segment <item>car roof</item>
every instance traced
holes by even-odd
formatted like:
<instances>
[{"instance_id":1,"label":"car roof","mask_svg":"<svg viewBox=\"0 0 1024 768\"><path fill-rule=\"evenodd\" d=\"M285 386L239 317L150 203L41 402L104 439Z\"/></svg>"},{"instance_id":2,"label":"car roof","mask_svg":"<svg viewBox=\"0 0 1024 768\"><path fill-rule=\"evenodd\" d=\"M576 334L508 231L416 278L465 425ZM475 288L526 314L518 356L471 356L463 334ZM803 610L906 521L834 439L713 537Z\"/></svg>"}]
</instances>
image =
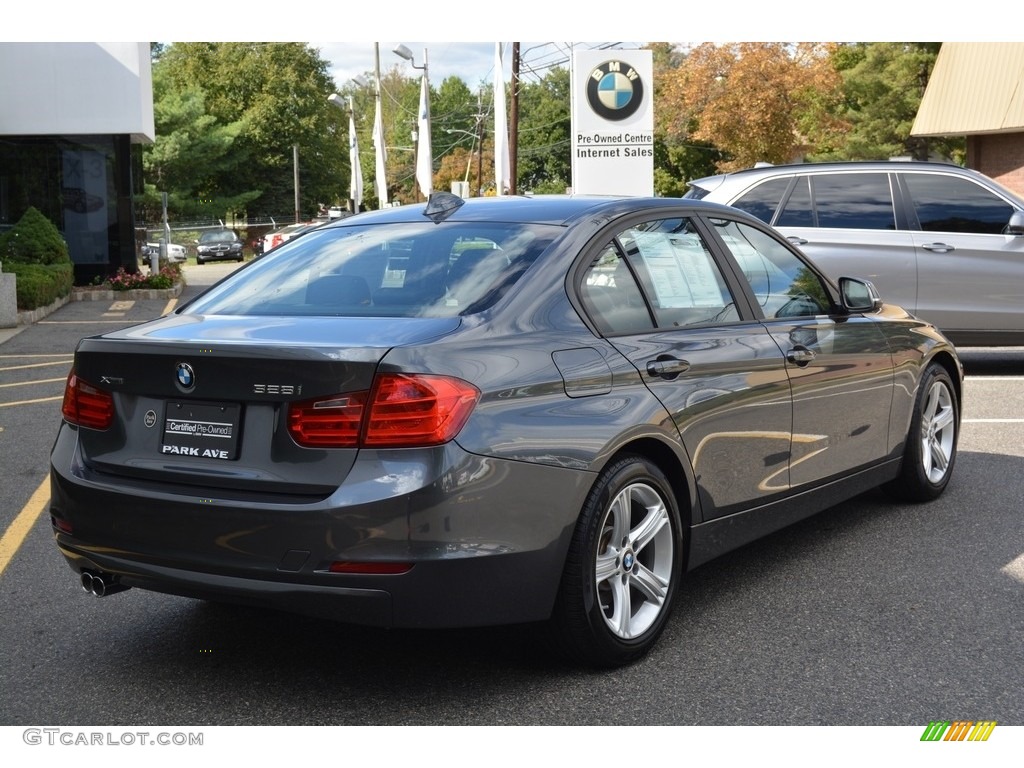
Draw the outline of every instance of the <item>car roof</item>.
<instances>
[{"instance_id":1,"label":"car roof","mask_svg":"<svg viewBox=\"0 0 1024 768\"><path fill-rule=\"evenodd\" d=\"M727 179L744 179L750 177L784 175L796 173L810 173L860 170L865 171L948 171L970 175L981 176L979 172L948 162L900 160L872 160L868 161L840 161L782 164L778 165L761 164L748 168L691 180L687 184L706 188L713 187Z\"/></svg>"},{"instance_id":2,"label":"car roof","mask_svg":"<svg viewBox=\"0 0 1024 768\"><path fill-rule=\"evenodd\" d=\"M714 203L677 198L565 195L518 195L512 196L469 198L464 200L463 204L446 217L443 221L527 223L535 223L568 226L578 219L602 214L611 218L634 210L682 206L737 215L736 209ZM365 225L424 221L425 204L417 204L361 213L325 224L324 229Z\"/></svg>"}]
</instances>

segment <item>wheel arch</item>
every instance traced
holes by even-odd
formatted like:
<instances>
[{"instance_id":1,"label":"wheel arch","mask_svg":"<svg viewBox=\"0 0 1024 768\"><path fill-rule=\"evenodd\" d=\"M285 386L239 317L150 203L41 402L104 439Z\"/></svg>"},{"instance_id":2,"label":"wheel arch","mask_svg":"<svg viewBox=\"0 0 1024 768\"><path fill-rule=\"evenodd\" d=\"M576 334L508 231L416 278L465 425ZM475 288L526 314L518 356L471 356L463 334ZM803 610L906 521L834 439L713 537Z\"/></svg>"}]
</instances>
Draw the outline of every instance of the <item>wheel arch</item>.
<instances>
[{"instance_id":1,"label":"wheel arch","mask_svg":"<svg viewBox=\"0 0 1024 768\"><path fill-rule=\"evenodd\" d=\"M953 385L957 401L960 405L960 411L962 414L963 392L963 382L962 369L952 354L949 351L943 350L933 356L922 368L926 368L928 364L935 363L943 367L950 377Z\"/></svg>"},{"instance_id":2,"label":"wheel arch","mask_svg":"<svg viewBox=\"0 0 1024 768\"><path fill-rule=\"evenodd\" d=\"M627 455L639 456L653 463L662 471L669 483L677 504L683 528L683 572L686 570L689 552L689 529L699 522L699 501L696 495L696 484L689 464L682 459L674 449L662 441L652 437L643 437L631 441L618 448L605 462L606 466Z\"/></svg>"}]
</instances>

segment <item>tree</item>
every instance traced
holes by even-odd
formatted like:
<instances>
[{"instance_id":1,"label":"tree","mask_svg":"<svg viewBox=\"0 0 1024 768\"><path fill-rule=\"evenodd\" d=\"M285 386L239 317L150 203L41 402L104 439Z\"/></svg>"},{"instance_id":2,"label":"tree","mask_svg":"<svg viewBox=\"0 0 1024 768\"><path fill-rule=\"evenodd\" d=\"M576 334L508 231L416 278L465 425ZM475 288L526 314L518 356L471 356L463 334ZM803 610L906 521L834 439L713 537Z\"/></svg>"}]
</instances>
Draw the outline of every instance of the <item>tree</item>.
<instances>
[{"instance_id":1,"label":"tree","mask_svg":"<svg viewBox=\"0 0 1024 768\"><path fill-rule=\"evenodd\" d=\"M540 82L521 84L519 100L520 108L519 124L517 189L539 193L563 193L571 184L571 143L570 72L563 68L554 68L549 71Z\"/></svg>"},{"instance_id":2,"label":"tree","mask_svg":"<svg viewBox=\"0 0 1024 768\"><path fill-rule=\"evenodd\" d=\"M693 140L690 135L696 128L696 121L691 118L685 129L681 129L682 118L672 115L656 121L654 135L654 190L656 195L668 197L682 196L687 190L687 181L715 173L723 154L709 142ZM685 63L685 54L669 43L653 43L647 46L653 52L654 97L659 115L663 109L666 83L671 84L675 72Z\"/></svg>"},{"instance_id":3,"label":"tree","mask_svg":"<svg viewBox=\"0 0 1024 768\"><path fill-rule=\"evenodd\" d=\"M659 131L669 140L685 139L709 143L720 149L728 159L720 165L725 169L747 167L759 161L779 163L792 161L808 145L813 145L819 135L835 129L834 106L840 98L841 79L832 64L831 53L834 45L825 43L751 43L719 44L705 43L690 51L680 66L664 75L661 85L657 119Z\"/></svg>"},{"instance_id":4,"label":"tree","mask_svg":"<svg viewBox=\"0 0 1024 768\"><path fill-rule=\"evenodd\" d=\"M963 139L934 139L911 137L910 132L939 50L940 43L916 43L879 42L875 43L854 43L838 46L833 57L835 68L842 74L845 96L839 114L849 127L834 144L821 146L814 154L815 159L865 160L907 155L925 161L933 152L949 158L957 158L963 154Z\"/></svg>"},{"instance_id":5,"label":"tree","mask_svg":"<svg viewBox=\"0 0 1024 768\"><path fill-rule=\"evenodd\" d=\"M259 215L288 213L294 209L294 176L293 147L298 147L300 177L301 209L310 216L320 204L348 198L347 119L325 100L335 88L319 52L302 43L173 43L164 49L154 67L154 84L162 78L164 97L178 100L196 116L214 119L207 125L237 132L218 158L218 166L210 170L207 186L214 191L209 200L228 202L232 206L224 211ZM182 134L182 138L196 140L201 137Z\"/></svg>"},{"instance_id":6,"label":"tree","mask_svg":"<svg viewBox=\"0 0 1024 768\"><path fill-rule=\"evenodd\" d=\"M240 160L233 146L243 127L241 120L224 126L215 116L207 114L204 91L196 87L181 89L171 88L164 70L158 67L154 71L154 117L156 129L156 142L143 153L146 188L141 200L146 220L156 220L161 214L160 192L168 192L170 209L183 216L220 217L227 211L240 211L260 194L260 190L236 191L222 190L219 180L229 174Z\"/></svg>"}]
</instances>

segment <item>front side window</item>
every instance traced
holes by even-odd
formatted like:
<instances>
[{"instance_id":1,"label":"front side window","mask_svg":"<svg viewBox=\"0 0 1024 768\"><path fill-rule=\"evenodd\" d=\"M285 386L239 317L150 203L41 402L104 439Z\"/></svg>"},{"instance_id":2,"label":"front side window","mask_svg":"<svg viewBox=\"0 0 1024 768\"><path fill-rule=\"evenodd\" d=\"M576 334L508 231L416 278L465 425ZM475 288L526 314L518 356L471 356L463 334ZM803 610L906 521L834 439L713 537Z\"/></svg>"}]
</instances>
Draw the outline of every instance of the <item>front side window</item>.
<instances>
[{"instance_id":1,"label":"front side window","mask_svg":"<svg viewBox=\"0 0 1024 768\"><path fill-rule=\"evenodd\" d=\"M927 173L908 173L903 176L912 198L920 227L923 231L986 234L1001 234L1015 208L990 191L968 179Z\"/></svg>"},{"instance_id":2,"label":"front side window","mask_svg":"<svg viewBox=\"0 0 1024 768\"><path fill-rule=\"evenodd\" d=\"M736 260L766 318L779 318L828 314L832 305L827 291L819 276L791 251L782 244L760 230L743 223L722 219L712 219L720 235Z\"/></svg>"}]
</instances>

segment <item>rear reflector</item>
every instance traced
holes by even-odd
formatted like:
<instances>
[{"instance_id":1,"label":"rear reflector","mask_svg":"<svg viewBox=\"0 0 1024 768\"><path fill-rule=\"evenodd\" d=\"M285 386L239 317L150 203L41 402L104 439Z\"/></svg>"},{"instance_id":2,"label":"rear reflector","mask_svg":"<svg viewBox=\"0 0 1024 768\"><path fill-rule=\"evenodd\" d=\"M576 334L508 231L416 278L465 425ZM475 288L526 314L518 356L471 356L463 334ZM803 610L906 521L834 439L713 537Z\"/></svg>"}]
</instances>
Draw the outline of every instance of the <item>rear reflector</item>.
<instances>
[{"instance_id":1,"label":"rear reflector","mask_svg":"<svg viewBox=\"0 0 1024 768\"><path fill-rule=\"evenodd\" d=\"M377 377L371 390L304 401L291 404L288 416L288 430L297 444L307 447L422 447L442 444L454 438L464 425L476 404L480 392L472 385L454 377L413 374L384 374Z\"/></svg>"},{"instance_id":2,"label":"rear reflector","mask_svg":"<svg viewBox=\"0 0 1024 768\"><path fill-rule=\"evenodd\" d=\"M114 408L112 394L96 387L76 376L73 369L67 378L62 407L62 414L65 420L71 424L98 430L108 429L113 422Z\"/></svg>"},{"instance_id":3,"label":"rear reflector","mask_svg":"<svg viewBox=\"0 0 1024 768\"><path fill-rule=\"evenodd\" d=\"M379 575L397 575L406 573L412 569L414 563L376 562L358 562L336 561L330 564L329 571L333 573Z\"/></svg>"}]
</instances>

